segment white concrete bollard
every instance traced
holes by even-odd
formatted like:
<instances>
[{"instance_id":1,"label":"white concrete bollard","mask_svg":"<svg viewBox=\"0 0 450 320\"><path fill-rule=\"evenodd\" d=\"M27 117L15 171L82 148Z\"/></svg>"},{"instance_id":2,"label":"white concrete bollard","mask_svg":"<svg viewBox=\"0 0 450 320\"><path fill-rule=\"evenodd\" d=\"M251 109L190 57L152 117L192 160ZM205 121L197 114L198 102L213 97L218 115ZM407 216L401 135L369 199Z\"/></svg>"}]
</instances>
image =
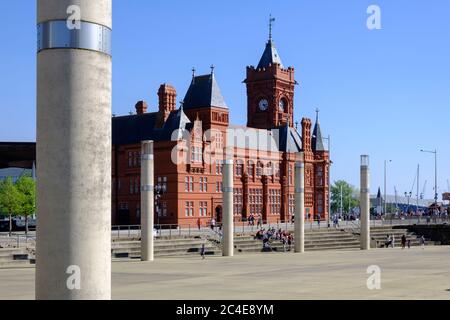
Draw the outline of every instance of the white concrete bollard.
<instances>
[{"instance_id":1,"label":"white concrete bollard","mask_svg":"<svg viewBox=\"0 0 450 320\"><path fill-rule=\"evenodd\" d=\"M154 225L154 149L154 145L153 141L143 141L142 144L141 173L141 261L154 261L154 239L153 235Z\"/></svg>"},{"instance_id":2,"label":"white concrete bollard","mask_svg":"<svg viewBox=\"0 0 450 320\"><path fill-rule=\"evenodd\" d=\"M223 170L223 234L222 247L223 256L234 256L234 232L233 199L234 185L233 181L234 177L233 172L233 160L225 160Z\"/></svg>"},{"instance_id":3,"label":"white concrete bollard","mask_svg":"<svg viewBox=\"0 0 450 320\"><path fill-rule=\"evenodd\" d=\"M365 155L361 155L361 173L360 203L361 211L360 215L361 225L360 231L361 245L361 250L370 250L370 177L369 160L369 156Z\"/></svg>"},{"instance_id":4,"label":"white concrete bollard","mask_svg":"<svg viewBox=\"0 0 450 320\"><path fill-rule=\"evenodd\" d=\"M304 226L305 220L304 216L305 210L305 202L304 198L305 190L305 186L304 173L305 175L304 158L303 153L299 153L300 155L301 161L297 162L295 166L295 216L294 220L295 248L295 253L303 253L305 250L304 245L305 241Z\"/></svg>"},{"instance_id":5,"label":"white concrete bollard","mask_svg":"<svg viewBox=\"0 0 450 320\"><path fill-rule=\"evenodd\" d=\"M35 293L37 299L45 300L98 299L111 299L111 115L112 62L110 46L112 19L112 0L37 0L37 41L38 47L37 64L37 236Z\"/></svg>"}]
</instances>

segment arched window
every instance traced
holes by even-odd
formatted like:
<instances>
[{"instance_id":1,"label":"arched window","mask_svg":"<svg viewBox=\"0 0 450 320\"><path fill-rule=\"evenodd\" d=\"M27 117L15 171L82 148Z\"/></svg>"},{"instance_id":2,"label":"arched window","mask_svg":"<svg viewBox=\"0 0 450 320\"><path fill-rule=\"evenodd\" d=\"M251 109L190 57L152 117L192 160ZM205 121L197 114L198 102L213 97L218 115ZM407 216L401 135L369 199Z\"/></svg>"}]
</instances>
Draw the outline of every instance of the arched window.
<instances>
[{"instance_id":1,"label":"arched window","mask_svg":"<svg viewBox=\"0 0 450 320\"><path fill-rule=\"evenodd\" d=\"M249 160L247 164L247 173L249 177L253 177L254 176L254 172L255 166L253 161Z\"/></svg>"},{"instance_id":2,"label":"arched window","mask_svg":"<svg viewBox=\"0 0 450 320\"><path fill-rule=\"evenodd\" d=\"M258 160L256 171L256 175L257 177L261 177L263 173L264 167L264 165L259 161Z\"/></svg>"},{"instance_id":3,"label":"arched window","mask_svg":"<svg viewBox=\"0 0 450 320\"><path fill-rule=\"evenodd\" d=\"M244 165L242 160L238 159L236 162L235 167L235 175L237 176L241 176L243 175Z\"/></svg>"}]
</instances>

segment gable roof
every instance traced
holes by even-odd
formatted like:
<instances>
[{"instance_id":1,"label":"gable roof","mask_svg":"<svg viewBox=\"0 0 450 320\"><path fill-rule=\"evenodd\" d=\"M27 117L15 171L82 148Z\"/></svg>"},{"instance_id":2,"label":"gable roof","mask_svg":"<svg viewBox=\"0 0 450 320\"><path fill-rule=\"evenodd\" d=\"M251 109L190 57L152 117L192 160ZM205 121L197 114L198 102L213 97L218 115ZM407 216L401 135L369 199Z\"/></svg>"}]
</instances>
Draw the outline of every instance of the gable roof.
<instances>
[{"instance_id":1,"label":"gable roof","mask_svg":"<svg viewBox=\"0 0 450 320\"><path fill-rule=\"evenodd\" d=\"M190 121L181 108L177 110L172 111L164 124L163 128L156 128L156 121L158 113L148 113L141 115L134 115L118 117L114 117L112 120L112 144L114 145L135 144L145 140L162 141L171 141L173 132L178 129L182 130L178 133L180 134L189 127Z\"/></svg>"}]
</instances>

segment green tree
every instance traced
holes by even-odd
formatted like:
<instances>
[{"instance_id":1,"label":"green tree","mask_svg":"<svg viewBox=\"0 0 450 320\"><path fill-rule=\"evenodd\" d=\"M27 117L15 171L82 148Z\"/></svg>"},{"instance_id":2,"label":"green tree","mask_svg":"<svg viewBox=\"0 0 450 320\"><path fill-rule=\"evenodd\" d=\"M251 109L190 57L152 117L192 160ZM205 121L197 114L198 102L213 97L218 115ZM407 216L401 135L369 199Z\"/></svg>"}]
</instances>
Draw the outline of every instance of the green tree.
<instances>
[{"instance_id":1,"label":"green tree","mask_svg":"<svg viewBox=\"0 0 450 320\"><path fill-rule=\"evenodd\" d=\"M21 194L20 200L21 201L18 213L19 214L25 217L25 231L28 235L28 218L35 213L36 209L36 192L35 181L28 175L22 175L16 183L16 188Z\"/></svg>"},{"instance_id":2,"label":"green tree","mask_svg":"<svg viewBox=\"0 0 450 320\"><path fill-rule=\"evenodd\" d=\"M17 189L10 176L4 180L0 182L0 210L5 213L9 215L9 237L12 233L12 217L17 214L20 210L21 203L23 202L23 197L21 193Z\"/></svg>"},{"instance_id":3,"label":"green tree","mask_svg":"<svg viewBox=\"0 0 450 320\"><path fill-rule=\"evenodd\" d=\"M348 208L354 209L359 206L359 191L354 187L345 181L343 180L339 180L334 182L334 183L331 187L331 211L335 213L340 212L341 202L341 187L342 189L342 204L343 212L348 212Z\"/></svg>"}]
</instances>

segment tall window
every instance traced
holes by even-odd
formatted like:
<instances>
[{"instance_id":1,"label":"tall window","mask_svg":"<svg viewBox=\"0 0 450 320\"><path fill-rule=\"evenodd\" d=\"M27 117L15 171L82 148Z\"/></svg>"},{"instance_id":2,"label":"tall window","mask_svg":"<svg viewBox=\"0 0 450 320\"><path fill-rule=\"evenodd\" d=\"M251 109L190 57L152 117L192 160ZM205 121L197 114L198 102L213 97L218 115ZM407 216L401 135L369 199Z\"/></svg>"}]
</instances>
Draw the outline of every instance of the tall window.
<instances>
[{"instance_id":1,"label":"tall window","mask_svg":"<svg viewBox=\"0 0 450 320\"><path fill-rule=\"evenodd\" d=\"M218 150L223 149L223 137L222 132L218 131L220 132L216 132L215 137L215 141L217 151Z\"/></svg>"},{"instance_id":2,"label":"tall window","mask_svg":"<svg viewBox=\"0 0 450 320\"><path fill-rule=\"evenodd\" d=\"M161 204L162 208L162 216L165 217L167 216L167 202L165 201L164 200Z\"/></svg>"},{"instance_id":3,"label":"tall window","mask_svg":"<svg viewBox=\"0 0 450 320\"><path fill-rule=\"evenodd\" d=\"M186 217L193 217L194 215L194 202L190 201L186 201L188 202L185 202L185 213Z\"/></svg>"},{"instance_id":4,"label":"tall window","mask_svg":"<svg viewBox=\"0 0 450 320\"><path fill-rule=\"evenodd\" d=\"M185 179L185 192L193 192L194 190L194 179L195 178L186 176Z\"/></svg>"},{"instance_id":5,"label":"tall window","mask_svg":"<svg viewBox=\"0 0 450 320\"><path fill-rule=\"evenodd\" d=\"M138 152L134 152L133 161L133 166L136 167L138 166L138 157L139 153Z\"/></svg>"},{"instance_id":6,"label":"tall window","mask_svg":"<svg viewBox=\"0 0 450 320\"><path fill-rule=\"evenodd\" d=\"M202 148L200 147L192 146L191 149L191 162L194 163L201 163L202 161Z\"/></svg>"},{"instance_id":7,"label":"tall window","mask_svg":"<svg viewBox=\"0 0 450 320\"><path fill-rule=\"evenodd\" d=\"M200 177L199 180L199 186L200 192L207 192L208 178L204 177Z\"/></svg>"},{"instance_id":8,"label":"tall window","mask_svg":"<svg viewBox=\"0 0 450 320\"><path fill-rule=\"evenodd\" d=\"M157 182L158 180L158 185L160 185L163 189L163 190L167 191L167 177L158 177Z\"/></svg>"},{"instance_id":9,"label":"tall window","mask_svg":"<svg viewBox=\"0 0 450 320\"><path fill-rule=\"evenodd\" d=\"M222 175L223 169L223 162L220 160L216 160L216 174L218 175Z\"/></svg>"},{"instance_id":10,"label":"tall window","mask_svg":"<svg viewBox=\"0 0 450 320\"><path fill-rule=\"evenodd\" d=\"M234 191L234 214L235 216L239 216L242 215L243 203L243 189L239 188L235 188Z\"/></svg>"},{"instance_id":11,"label":"tall window","mask_svg":"<svg viewBox=\"0 0 450 320\"><path fill-rule=\"evenodd\" d=\"M318 214L322 214L323 212L323 196L320 192L317 196L317 210Z\"/></svg>"},{"instance_id":12,"label":"tall window","mask_svg":"<svg viewBox=\"0 0 450 320\"><path fill-rule=\"evenodd\" d=\"M133 154L132 152L128 152L128 167L130 167L130 169L133 165Z\"/></svg>"},{"instance_id":13,"label":"tall window","mask_svg":"<svg viewBox=\"0 0 450 320\"><path fill-rule=\"evenodd\" d=\"M254 161L248 161L247 168L247 173L249 177L253 177L254 176L254 172L255 166L253 162Z\"/></svg>"},{"instance_id":14,"label":"tall window","mask_svg":"<svg viewBox=\"0 0 450 320\"><path fill-rule=\"evenodd\" d=\"M129 179L129 192L130 194L134 194L134 189L135 191L134 184L134 179L135 178L131 177Z\"/></svg>"},{"instance_id":15,"label":"tall window","mask_svg":"<svg viewBox=\"0 0 450 320\"><path fill-rule=\"evenodd\" d=\"M290 216L296 215L295 214L295 196L294 194L290 194L289 197L289 212Z\"/></svg>"},{"instance_id":16,"label":"tall window","mask_svg":"<svg viewBox=\"0 0 450 320\"><path fill-rule=\"evenodd\" d=\"M293 167L292 165L288 165L288 183L289 185L293 185L294 181L293 176Z\"/></svg>"},{"instance_id":17,"label":"tall window","mask_svg":"<svg viewBox=\"0 0 450 320\"><path fill-rule=\"evenodd\" d=\"M263 201L262 190L263 189L250 189L249 192L250 214L262 214Z\"/></svg>"},{"instance_id":18,"label":"tall window","mask_svg":"<svg viewBox=\"0 0 450 320\"><path fill-rule=\"evenodd\" d=\"M222 182L216 182L216 191L217 193L222 192Z\"/></svg>"},{"instance_id":19,"label":"tall window","mask_svg":"<svg viewBox=\"0 0 450 320\"><path fill-rule=\"evenodd\" d=\"M323 167L319 166L320 167L317 167L316 175L317 183L318 186L323 186Z\"/></svg>"},{"instance_id":20,"label":"tall window","mask_svg":"<svg viewBox=\"0 0 450 320\"><path fill-rule=\"evenodd\" d=\"M238 160L237 160L235 168L235 175L238 176L242 176L243 174L243 165L242 161Z\"/></svg>"},{"instance_id":21,"label":"tall window","mask_svg":"<svg viewBox=\"0 0 450 320\"><path fill-rule=\"evenodd\" d=\"M140 178L138 177L136 177L134 181L134 193L137 194L140 192Z\"/></svg>"},{"instance_id":22,"label":"tall window","mask_svg":"<svg viewBox=\"0 0 450 320\"><path fill-rule=\"evenodd\" d=\"M278 189L270 189L269 192L269 200L270 212L272 215L276 215L280 214L281 208L281 191Z\"/></svg>"},{"instance_id":23,"label":"tall window","mask_svg":"<svg viewBox=\"0 0 450 320\"><path fill-rule=\"evenodd\" d=\"M257 165L256 171L256 175L257 177L261 177L262 176L264 167L262 163L260 162L258 162Z\"/></svg>"},{"instance_id":24,"label":"tall window","mask_svg":"<svg viewBox=\"0 0 450 320\"><path fill-rule=\"evenodd\" d=\"M202 217L206 217L207 215L207 208L208 206L206 201L200 201L199 208L199 216Z\"/></svg>"}]
</instances>

